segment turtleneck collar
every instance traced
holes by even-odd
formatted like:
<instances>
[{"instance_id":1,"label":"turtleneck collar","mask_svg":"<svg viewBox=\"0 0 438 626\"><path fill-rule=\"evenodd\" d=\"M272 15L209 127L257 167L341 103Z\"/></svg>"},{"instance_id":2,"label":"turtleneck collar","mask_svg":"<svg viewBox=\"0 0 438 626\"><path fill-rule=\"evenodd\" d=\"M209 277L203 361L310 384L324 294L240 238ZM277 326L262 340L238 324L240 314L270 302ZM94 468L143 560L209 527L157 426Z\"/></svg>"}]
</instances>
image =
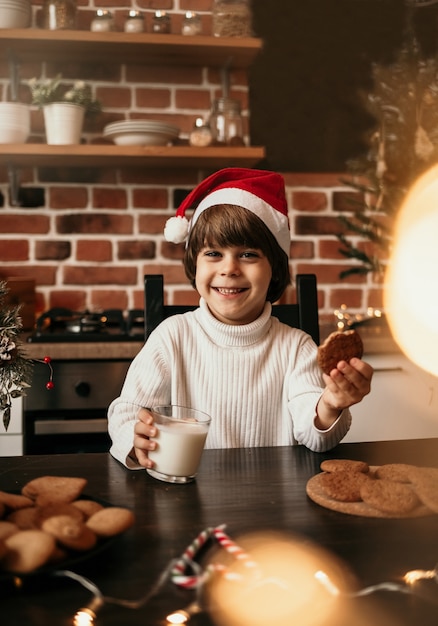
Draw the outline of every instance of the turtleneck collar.
<instances>
[{"instance_id":1,"label":"turtleneck collar","mask_svg":"<svg viewBox=\"0 0 438 626\"><path fill-rule=\"evenodd\" d=\"M212 340L219 345L233 347L242 347L249 346L257 342L261 339L269 332L271 325L271 318L272 306L270 302L266 302L263 312L255 321L248 324L238 325L225 324L216 319L211 313L205 300L201 297L200 302L200 306L195 313L199 323Z\"/></svg>"}]
</instances>

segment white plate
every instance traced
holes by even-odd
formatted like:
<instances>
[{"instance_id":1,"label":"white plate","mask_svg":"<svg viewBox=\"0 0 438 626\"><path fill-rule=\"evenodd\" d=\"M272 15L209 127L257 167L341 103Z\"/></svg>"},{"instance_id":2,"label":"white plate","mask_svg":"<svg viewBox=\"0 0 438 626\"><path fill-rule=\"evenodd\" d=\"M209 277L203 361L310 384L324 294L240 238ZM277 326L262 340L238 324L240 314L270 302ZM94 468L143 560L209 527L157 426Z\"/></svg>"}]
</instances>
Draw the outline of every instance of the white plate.
<instances>
[{"instance_id":1,"label":"white plate","mask_svg":"<svg viewBox=\"0 0 438 626\"><path fill-rule=\"evenodd\" d=\"M118 145L151 145L165 146L175 137L167 133L151 132L144 133L136 132L121 132L119 133L108 133L104 136Z\"/></svg>"},{"instance_id":2,"label":"white plate","mask_svg":"<svg viewBox=\"0 0 438 626\"><path fill-rule=\"evenodd\" d=\"M180 130L179 128L171 125L160 122L135 120L128 120L126 121L116 122L106 125L103 131L105 135L109 132L120 132L127 131L131 132L135 131L144 132L153 131L168 132L169 134L178 135Z\"/></svg>"}]
</instances>

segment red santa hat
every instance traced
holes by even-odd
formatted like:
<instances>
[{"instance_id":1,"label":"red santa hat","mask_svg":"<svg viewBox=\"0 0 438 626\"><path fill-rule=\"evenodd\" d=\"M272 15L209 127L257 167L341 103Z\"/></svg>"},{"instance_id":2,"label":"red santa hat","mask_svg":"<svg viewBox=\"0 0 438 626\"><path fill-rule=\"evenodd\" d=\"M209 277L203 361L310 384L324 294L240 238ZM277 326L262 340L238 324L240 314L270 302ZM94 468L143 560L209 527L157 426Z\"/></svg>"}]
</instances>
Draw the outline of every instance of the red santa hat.
<instances>
[{"instance_id":1,"label":"red santa hat","mask_svg":"<svg viewBox=\"0 0 438 626\"><path fill-rule=\"evenodd\" d=\"M179 243L186 241L191 230L202 212L212 206L224 204L231 204L240 206L254 213L264 222L276 239L279 245L289 257L290 245L290 236L287 205L284 180L282 176L273 172L243 168L225 168L204 179L185 199L178 208L176 215L167 221L164 231L165 239L170 242ZM185 215L187 209L195 209L189 223Z\"/></svg>"}]
</instances>

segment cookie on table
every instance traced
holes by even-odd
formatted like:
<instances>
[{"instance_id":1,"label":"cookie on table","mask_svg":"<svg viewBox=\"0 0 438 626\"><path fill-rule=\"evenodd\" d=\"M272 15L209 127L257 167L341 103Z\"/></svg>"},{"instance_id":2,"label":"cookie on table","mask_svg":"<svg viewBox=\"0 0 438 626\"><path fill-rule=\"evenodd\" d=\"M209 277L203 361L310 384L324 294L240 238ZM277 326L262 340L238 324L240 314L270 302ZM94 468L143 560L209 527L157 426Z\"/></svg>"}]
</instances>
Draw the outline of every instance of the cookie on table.
<instances>
[{"instance_id":1,"label":"cookie on table","mask_svg":"<svg viewBox=\"0 0 438 626\"><path fill-rule=\"evenodd\" d=\"M357 502L361 501L361 488L365 483L373 480L365 473L358 471L353 471L338 470L330 473L324 473L320 475L321 487L328 496L338 501L345 502Z\"/></svg>"},{"instance_id":2,"label":"cookie on table","mask_svg":"<svg viewBox=\"0 0 438 626\"><path fill-rule=\"evenodd\" d=\"M80 499L70 503L74 506L80 510L83 514L85 519L89 518L90 516L104 508L103 505L98 502L93 500Z\"/></svg>"},{"instance_id":3,"label":"cookie on table","mask_svg":"<svg viewBox=\"0 0 438 626\"><path fill-rule=\"evenodd\" d=\"M34 520L35 526L41 528L45 520L49 519L49 518L62 515L78 522L83 522L84 518L82 511L81 511L71 503L53 503L43 506L35 506L35 515Z\"/></svg>"},{"instance_id":4,"label":"cookie on table","mask_svg":"<svg viewBox=\"0 0 438 626\"><path fill-rule=\"evenodd\" d=\"M318 348L317 360L320 368L327 376L335 368L341 360L349 362L354 357L361 358L363 354L363 342L356 330L348 330L346 331L336 331L330 334L323 343Z\"/></svg>"},{"instance_id":5,"label":"cookie on table","mask_svg":"<svg viewBox=\"0 0 438 626\"><path fill-rule=\"evenodd\" d=\"M383 479L366 481L360 488L360 494L363 501L378 510L391 515L402 515L410 512L420 505L420 500L412 488L406 484Z\"/></svg>"},{"instance_id":6,"label":"cookie on table","mask_svg":"<svg viewBox=\"0 0 438 626\"><path fill-rule=\"evenodd\" d=\"M48 504L52 502L71 502L77 499L81 494L87 483L87 479L75 477L41 476L28 482L22 489L22 495L29 497L39 505Z\"/></svg>"},{"instance_id":7,"label":"cookie on table","mask_svg":"<svg viewBox=\"0 0 438 626\"><path fill-rule=\"evenodd\" d=\"M5 539L4 543L7 549L2 560L2 566L5 570L17 573L28 573L46 564L50 558L55 549L56 543L54 537L43 531L35 529L36 530L24 530L16 533Z\"/></svg>"},{"instance_id":8,"label":"cookie on table","mask_svg":"<svg viewBox=\"0 0 438 626\"><path fill-rule=\"evenodd\" d=\"M0 504L4 505L6 509L14 510L33 506L33 500L23 495L10 493L4 491L0 491Z\"/></svg>"},{"instance_id":9,"label":"cookie on table","mask_svg":"<svg viewBox=\"0 0 438 626\"><path fill-rule=\"evenodd\" d=\"M14 523L9 521L4 520L0 520L0 541L1 541L20 530L17 524Z\"/></svg>"},{"instance_id":10,"label":"cookie on table","mask_svg":"<svg viewBox=\"0 0 438 626\"><path fill-rule=\"evenodd\" d=\"M6 521L16 524L20 530L34 529L38 527L36 520L36 507L33 506L15 510L9 513L6 517Z\"/></svg>"},{"instance_id":11,"label":"cookie on table","mask_svg":"<svg viewBox=\"0 0 438 626\"><path fill-rule=\"evenodd\" d=\"M428 467L416 467L411 476L411 480L417 494L422 503L435 512L438 513L438 468Z\"/></svg>"},{"instance_id":12,"label":"cookie on table","mask_svg":"<svg viewBox=\"0 0 438 626\"><path fill-rule=\"evenodd\" d=\"M328 459L323 461L320 465L320 470L327 472L345 471L350 472L357 472L368 473L370 468L367 462L361 461L345 459Z\"/></svg>"},{"instance_id":13,"label":"cookie on table","mask_svg":"<svg viewBox=\"0 0 438 626\"><path fill-rule=\"evenodd\" d=\"M376 478L388 480L396 482L407 483L411 483L411 478L417 466L403 463L394 463L390 464L385 464L377 467L376 472Z\"/></svg>"},{"instance_id":14,"label":"cookie on table","mask_svg":"<svg viewBox=\"0 0 438 626\"><path fill-rule=\"evenodd\" d=\"M89 517L85 524L95 533L100 537L110 537L122 533L133 525L135 520L134 515L129 509L118 507L106 507Z\"/></svg>"},{"instance_id":15,"label":"cookie on table","mask_svg":"<svg viewBox=\"0 0 438 626\"><path fill-rule=\"evenodd\" d=\"M67 515L58 515L45 519L42 525L42 530L52 535L62 546L79 551L86 551L92 549L97 543L97 535L81 521L74 519Z\"/></svg>"}]
</instances>

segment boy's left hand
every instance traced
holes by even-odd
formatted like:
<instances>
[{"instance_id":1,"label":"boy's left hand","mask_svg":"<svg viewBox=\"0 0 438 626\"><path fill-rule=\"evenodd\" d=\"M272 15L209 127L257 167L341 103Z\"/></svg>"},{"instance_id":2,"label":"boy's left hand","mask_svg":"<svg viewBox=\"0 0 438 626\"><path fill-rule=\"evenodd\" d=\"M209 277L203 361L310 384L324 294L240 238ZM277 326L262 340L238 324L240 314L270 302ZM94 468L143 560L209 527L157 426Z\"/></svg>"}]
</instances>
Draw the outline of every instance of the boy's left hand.
<instances>
[{"instance_id":1,"label":"boy's left hand","mask_svg":"<svg viewBox=\"0 0 438 626\"><path fill-rule=\"evenodd\" d=\"M326 386L321 399L330 409L339 411L349 407L359 402L370 392L373 373L373 368L367 363L357 358L353 358L349 362L341 361L337 364L337 368L333 369L329 375L323 374L324 381Z\"/></svg>"}]
</instances>

